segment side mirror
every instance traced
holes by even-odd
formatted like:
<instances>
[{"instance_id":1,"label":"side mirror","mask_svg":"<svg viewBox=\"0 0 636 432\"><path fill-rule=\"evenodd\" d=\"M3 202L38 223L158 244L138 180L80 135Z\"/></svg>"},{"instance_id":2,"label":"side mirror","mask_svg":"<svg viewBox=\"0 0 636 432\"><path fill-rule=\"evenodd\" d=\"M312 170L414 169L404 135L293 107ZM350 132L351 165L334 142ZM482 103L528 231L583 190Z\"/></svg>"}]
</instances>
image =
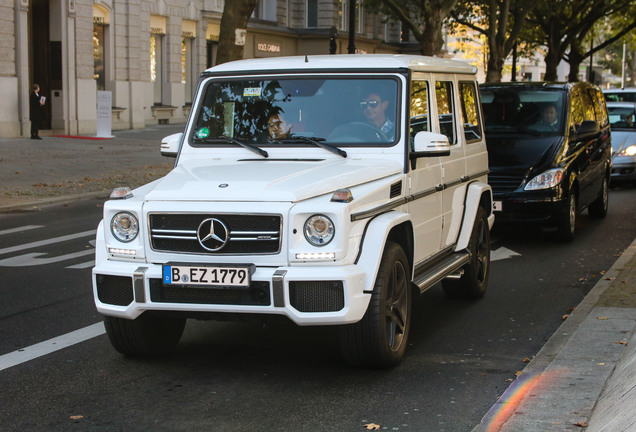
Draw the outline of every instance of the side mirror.
<instances>
[{"instance_id":1,"label":"side mirror","mask_svg":"<svg viewBox=\"0 0 636 432\"><path fill-rule=\"evenodd\" d=\"M580 139L590 138L600 133L600 129L598 123L593 120L584 120L579 127L576 132L576 137Z\"/></svg>"},{"instance_id":2,"label":"side mirror","mask_svg":"<svg viewBox=\"0 0 636 432\"><path fill-rule=\"evenodd\" d=\"M176 158L183 135L183 133L177 133L164 137L161 142L161 156Z\"/></svg>"},{"instance_id":3,"label":"side mirror","mask_svg":"<svg viewBox=\"0 0 636 432\"><path fill-rule=\"evenodd\" d=\"M450 146L448 138L446 135L425 131L417 133L414 138L414 148L410 155L411 159L422 157L446 156L450 155Z\"/></svg>"}]
</instances>

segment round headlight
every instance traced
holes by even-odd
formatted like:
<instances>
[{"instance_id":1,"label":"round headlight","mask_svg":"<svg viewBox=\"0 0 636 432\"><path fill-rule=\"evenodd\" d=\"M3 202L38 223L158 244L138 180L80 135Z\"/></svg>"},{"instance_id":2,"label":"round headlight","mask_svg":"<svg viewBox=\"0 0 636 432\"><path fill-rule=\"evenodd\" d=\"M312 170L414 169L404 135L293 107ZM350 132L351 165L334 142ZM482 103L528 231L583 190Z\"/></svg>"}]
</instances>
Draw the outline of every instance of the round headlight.
<instances>
[{"instance_id":1,"label":"round headlight","mask_svg":"<svg viewBox=\"0 0 636 432\"><path fill-rule=\"evenodd\" d=\"M308 242L314 246L323 246L328 244L333 239L335 231L333 223L327 216L321 215L314 215L306 220L304 227L304 235Z\"/></svg>"},{"instance_id":2,"label":"round headlight","mask_svg":"<svg viewBox=\"0 0 636 432\"><path fill-rule=\"evenodd\" d=\"M112 233L116 239L122 242L129 242L136 238L139 231L139 224L137 218L129 212L120 212L113 217L110 224Z\"/></svg>"}]
</instances>

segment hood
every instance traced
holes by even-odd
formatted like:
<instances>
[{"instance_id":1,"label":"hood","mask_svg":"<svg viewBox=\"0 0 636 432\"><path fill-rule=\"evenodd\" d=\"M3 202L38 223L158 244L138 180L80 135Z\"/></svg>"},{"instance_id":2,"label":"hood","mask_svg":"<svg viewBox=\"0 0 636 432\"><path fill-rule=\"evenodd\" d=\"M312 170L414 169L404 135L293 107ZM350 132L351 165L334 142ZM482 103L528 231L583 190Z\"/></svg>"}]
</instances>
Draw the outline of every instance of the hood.
<instances>
[{"instance_id":1,"label":"hood","mask_svg":"<svg viewBox=\"0 0 636 432\"><path fill-rule=\"evenodd\" d=\"M612 129L611 133L612 147L613 153L616 153L628 147L636 144L636 130L628 131L618 130Z\"/></svg>"},{"instance_id":2,"label":"hood","mask_svg":"<svg viewBox=\"0 0 636 432\"><path fill-rule=\"evenodd\" d=\"M295 202L332 192L338 188L351 187L402 172L402 166L395 161L377 160L360 160L338 158L322 160L277 160L265 159L237 161L233 160L221 160L203 161L199 160L183 161L166 176L158 181L154 187L145 197L147 201L264 201Z\"/></svg>"},{"instance_id":3,"label":"hood","mask_svg":"<svg viewBox=\"0 0 636 432\"><path fill-rule=\"evenodd\" d=\"M490 170L494 173L499 171L514 172L526 172L531 168L537 168L550 163L556 155L563 141L563 137L554 135L546 136L489 135L485 138L487 144Z\"/></svg>"}]
</instances>

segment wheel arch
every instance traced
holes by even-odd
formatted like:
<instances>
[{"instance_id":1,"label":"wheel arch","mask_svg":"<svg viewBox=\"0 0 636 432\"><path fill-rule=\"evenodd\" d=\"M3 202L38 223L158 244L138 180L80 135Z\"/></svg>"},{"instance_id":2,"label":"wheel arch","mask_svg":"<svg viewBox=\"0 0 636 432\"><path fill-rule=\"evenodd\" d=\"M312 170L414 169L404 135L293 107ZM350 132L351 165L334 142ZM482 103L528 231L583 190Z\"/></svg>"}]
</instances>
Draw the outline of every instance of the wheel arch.
<instances>
[{"instance_id":1,"label":"wheel arch","mask_svg":"<svg viewBox=\"0 0 636 432\"><path fill-rule=\"evenodd\" d=\"M413 266L413 258L414 240L413 227L410 215L407 213L396 211L391 211L377 216L369 221L365 230L361 244L361 250L355 263L363 268L367 276L364 292L372 292L377 275L382 254L386 245L387 241L394 241L402 246L409 262L411 273Z\"/></svg>"},{"instance_id":2,"label":"wheel arch","mask_svg":"<svg viewBox=\"0 0 636 432\"><path fill-rule=\"evenodd\" d=\"M459 251L467 248L469 243L474 223L479 207L483 207L486 211L488 215L489 228L492 228L494 221L494 215L492 210L493 200L491 187L487 184L482 182L472 182L467 188L462 226L458 238L455 250Z\"/></svg>"}]
</instances>

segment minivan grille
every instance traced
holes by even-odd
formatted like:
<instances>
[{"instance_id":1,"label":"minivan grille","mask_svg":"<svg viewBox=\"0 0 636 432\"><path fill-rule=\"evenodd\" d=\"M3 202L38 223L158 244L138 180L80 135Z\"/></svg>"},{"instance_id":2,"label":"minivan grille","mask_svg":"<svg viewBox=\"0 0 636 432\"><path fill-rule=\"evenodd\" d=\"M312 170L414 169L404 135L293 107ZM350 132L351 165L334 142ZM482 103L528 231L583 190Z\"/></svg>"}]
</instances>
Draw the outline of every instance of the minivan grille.
<instances>
[{"instance_id":1,"label":"minivan grille","mask_svg":"<svg viewBox=\"0 0 636 432\"><path fill-rule=\"evenodd\" d=\"M491 173L488 178L488 182L491 186L494 194L508 193L517 190L521 185L524 179L523 175L494 175Z\"/></svg>"},{"instance_id":2,"label":"minivan grille","mask_svg":"<svg viewBox=\"0 0 636 432\"><path fill-rule=\"evenodd\" d=\"M152 250L166 252L221 255L244 254L273 254L279 252L281 240L281 216L268 214L218 214L196 213L183 214L177 213L153 213L149 215L150 239ZM199 225L209 219L215 219L221 222L227 229L228 235L226 244L215 250L211 250L204 248L197 236Z\"/></svg>"}]
</instances>

